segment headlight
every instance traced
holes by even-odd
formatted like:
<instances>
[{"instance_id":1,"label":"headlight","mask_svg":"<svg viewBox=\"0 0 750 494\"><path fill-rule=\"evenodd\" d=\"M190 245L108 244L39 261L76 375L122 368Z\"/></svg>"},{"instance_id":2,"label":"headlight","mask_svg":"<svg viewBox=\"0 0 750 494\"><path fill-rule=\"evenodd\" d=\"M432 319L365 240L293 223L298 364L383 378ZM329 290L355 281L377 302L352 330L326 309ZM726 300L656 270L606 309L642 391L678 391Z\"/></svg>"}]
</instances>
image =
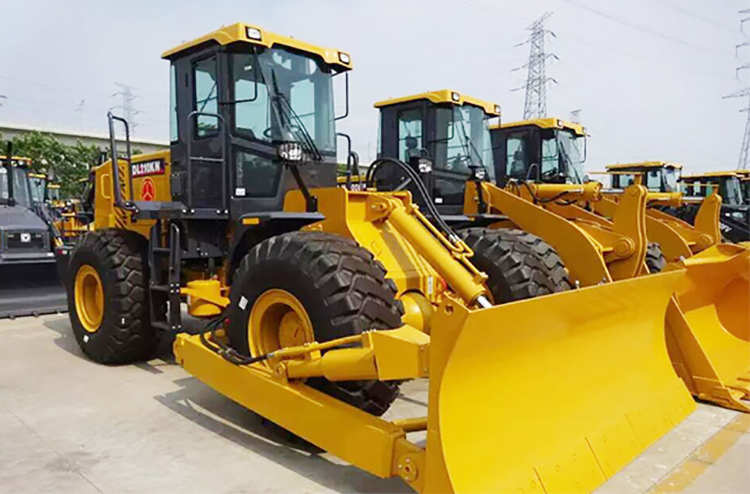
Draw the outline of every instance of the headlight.
<instances>
[{"instance_id":1,"label":"headlight","mask_svg":"<svg viewBox=\"0 0 750 494\"><path fill-rule=\"evenodd\" d=\"M344 64L348 65L351 63L351 59L349 55L348 54L343 52L339 52L338 55L340 62Z\"/></svg>"},{"instance_id":2,"label":"headlight","mask_svg":"<svg viewBox=\"0 0 750 494\"><path fill-rule=\"evenodd\" d=\"M485 170L481 168L475 170L475 175L477 179L482 180L485 178Z\"/></svg>"},{"instance_id":3,"label":"headlight","mask_svg":"<svg viewBox=\"0 0 750 494\"><path fill-rule=\"evenodd\" d=\"M418 163L418 172L422 174L430 173L432 170L432 161L426 158L419 158Z\"/></svg>"},{"instance_id":4,"label":"headlight","mask_svg":"<svg viewBox=\"0 0 750 494\"><path fill-rule=\"evenodd\" d=\"M499 116L501 113L501 107L499 105L495 105L495 113Z\"/></svg>"},{"instance_id":5,"label":"headlight","mask_svg":"<svg viewBox=\"0 0 750 494\"><path fill-rule=\"evenodd\" d=\"M279 157L285 161L294 162L298 162L302 160L303 156L303 151L302 147L299 143L293 142L288 142L286 143L281 143L277 148Z\"/></svg>"},{"instance_id":6,"label":"headlight","mask_svg":"<svg viewBox=\"0 0 750 494\"><path fill-rule=\"evenodd\" d=\"M562 128L563 127L563 123L561 119L560 121L559 118L556 122L556 126L559 128Z\"/></svg>"},{"instance_id":7,"label":"headlight","mask_svg":"<svg viewBox=\"0 0 750 494\"><path fill-rule=\"evenodd\" d=\"M260 41L262 37L261 31L259 29L251 27L246 27L246 34L247 38L255 40Z\"/></svg>"},{"instance_id":8,"label":"headlight","mask_svg":"<svg viewBox=\"0 0 750 494\"><path fill-rule=\"evenodd\" d=\"M451 95L451 97L454 102L458 102L460 101L460 97L459 93L455 92L452 92Z\"/></svg>"}]
</instances>

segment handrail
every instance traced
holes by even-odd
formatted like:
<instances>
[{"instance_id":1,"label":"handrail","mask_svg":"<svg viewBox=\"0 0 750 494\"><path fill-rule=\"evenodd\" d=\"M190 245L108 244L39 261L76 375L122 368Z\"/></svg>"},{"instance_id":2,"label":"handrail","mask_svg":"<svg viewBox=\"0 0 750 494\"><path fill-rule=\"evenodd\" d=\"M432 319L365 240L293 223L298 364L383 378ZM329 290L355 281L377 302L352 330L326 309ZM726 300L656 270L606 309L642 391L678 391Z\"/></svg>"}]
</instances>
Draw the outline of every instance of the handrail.
<instances>
[{"instance_id":1,"label":"handrail","mask_svg":"<svg viewBox=\"0 0 750 494\"><path fill-rule=\"evenodd\" d=\"M132 200L133 192L132 172L131 168L132 156L130 137L129 124L124 118L113 115L111 111L107 113L109 129L110 149L112 168L112 177L114 193L114 205L119 208L127 210L134 210L135 208L132 201L123 201L120 185L119 160L115 135L114 122L118 121L122 123L125 130L126 152L126 160L128 168L129 189Z\"/></svg>"}]
</instances>

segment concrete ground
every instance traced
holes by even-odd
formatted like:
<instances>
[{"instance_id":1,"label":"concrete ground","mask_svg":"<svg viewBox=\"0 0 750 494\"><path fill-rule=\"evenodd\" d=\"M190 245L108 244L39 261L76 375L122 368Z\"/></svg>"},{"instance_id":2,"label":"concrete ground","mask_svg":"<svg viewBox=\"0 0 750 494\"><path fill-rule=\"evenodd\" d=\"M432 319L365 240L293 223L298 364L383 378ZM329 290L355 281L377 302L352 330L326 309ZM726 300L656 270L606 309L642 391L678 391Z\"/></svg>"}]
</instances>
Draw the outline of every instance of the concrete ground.
<instances>
[{"instance_id":1,"label":"concrete ground","mask_svg":"<svg viewBox=\"0 0 750 494\"><path fill-rule=\"evenodd\" d=\"M71 334L66 315L0 321L0 493L151 493L178 492L188 493L365 492L410 492L399 479L380 480L329 455L303 449L266 427L258 417L196 381L173 362L167 341L158 358L141 365L110 367L95 365L81 354ZM750 493L750 417L701 403L697 411L599 489L599 493L685 492L698 493ZM389 414L398 415L426 407L426 385L417 381L404 384L404 395Z\"/></svg>"}]
</instances>

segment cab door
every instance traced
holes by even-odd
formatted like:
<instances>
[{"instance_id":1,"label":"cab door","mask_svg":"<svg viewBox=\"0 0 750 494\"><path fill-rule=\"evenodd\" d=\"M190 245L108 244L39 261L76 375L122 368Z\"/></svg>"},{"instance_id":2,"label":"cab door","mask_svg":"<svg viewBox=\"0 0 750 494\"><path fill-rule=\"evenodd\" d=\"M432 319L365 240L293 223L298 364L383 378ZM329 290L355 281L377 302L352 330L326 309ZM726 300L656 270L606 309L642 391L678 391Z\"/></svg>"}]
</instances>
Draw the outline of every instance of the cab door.
<instances>
[{"instance_id":1,"label":"cab door","mask_svg":"<svg viewBox=\"0 0 750 494\"><path fill-rule=\"evenodd\" d=\"M530 176L531 164L539 164L541 160L539 142L540 138L538 129L519 127L520 128L496 129L491 132L493 139L493 148L498 184L504 187L510 179L525 180L536 176Z\"/></svg>"},{"instance_id":2,"label":"cab door","mask_svg":"<svg viewBox=\"0 0 750 494\"><path fill-rule=\"evenodd\" d=\"M223 69L223 57L218 48L210 48L173 61L172 134L171 152L172 170L172 190L173 200L182 202L191 209L224 209L228 192L228 181L225 151L226 143L225 117L219 102L225 98L220 75Z\"/></svg>"}]
</instances>

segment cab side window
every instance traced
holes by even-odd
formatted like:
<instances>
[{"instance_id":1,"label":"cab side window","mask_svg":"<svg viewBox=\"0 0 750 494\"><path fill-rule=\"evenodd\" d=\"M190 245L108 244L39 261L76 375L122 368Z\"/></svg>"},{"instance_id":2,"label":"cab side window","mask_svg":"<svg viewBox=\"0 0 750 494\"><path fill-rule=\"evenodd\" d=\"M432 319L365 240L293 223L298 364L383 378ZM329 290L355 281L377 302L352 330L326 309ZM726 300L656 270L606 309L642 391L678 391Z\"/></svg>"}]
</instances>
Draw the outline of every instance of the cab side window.
<instances>
[{"instance_id":1,"label":"cab side window","mask_svg":"<svg viewBox=\"0 0 750 494\"><path fill-rule=\"evenodd\" d=\"M541 172L542 176L548 176L548 175L556 172L559 168L559 153L558 144L556 139L544 139L542 143L542 155Z\"/></svg>"},{"instance_id":2,"label":"cab side window","mask_svg":"<svg viewBox=\"0 0 750 494\"><path fill-rule=\"evenodd\" d=\"M509 136L507 140L506 161L506 176L523 180L527 178L528 168L528 153L525 139L521 136Z\"/></svg>"},{"instance_id":3,"label":"cab side window","mask_svg":"<svg viewBox=\"0 0 750 494\"><path fill-rule=\"evenodd\" d=\"M204 113L218 113L218 90L216 72L216 58L212 56L195 62L193 66L194 78L194 110ZM207 137L218 133L218 118L214 116L201 115L197 116L196 133L197 138Z\"/></svg>"},{"instance_id":4,"label":"cab side window","mask_svg":"<svg viewBox=\"0 0 750 494\"><path fill-rule=\"evenodd\" d=\"M401 160L408 163L411 156L420 156L420 150L424 148L423 140L422 115L421 109L412 109L399 112L398 119L398 155Z\"/></svg>"},{"instance_id":5,"label":"cab side window","mask_svg":"<svg viewBox=\"0 0 750 494\"><path fill-rule=\"evenodd\" d=\"M646 175L646 184L647 189L654 191L660 191L662 187L661 174L661 170L649 170Z\"/></svg>"}]
</instances>

